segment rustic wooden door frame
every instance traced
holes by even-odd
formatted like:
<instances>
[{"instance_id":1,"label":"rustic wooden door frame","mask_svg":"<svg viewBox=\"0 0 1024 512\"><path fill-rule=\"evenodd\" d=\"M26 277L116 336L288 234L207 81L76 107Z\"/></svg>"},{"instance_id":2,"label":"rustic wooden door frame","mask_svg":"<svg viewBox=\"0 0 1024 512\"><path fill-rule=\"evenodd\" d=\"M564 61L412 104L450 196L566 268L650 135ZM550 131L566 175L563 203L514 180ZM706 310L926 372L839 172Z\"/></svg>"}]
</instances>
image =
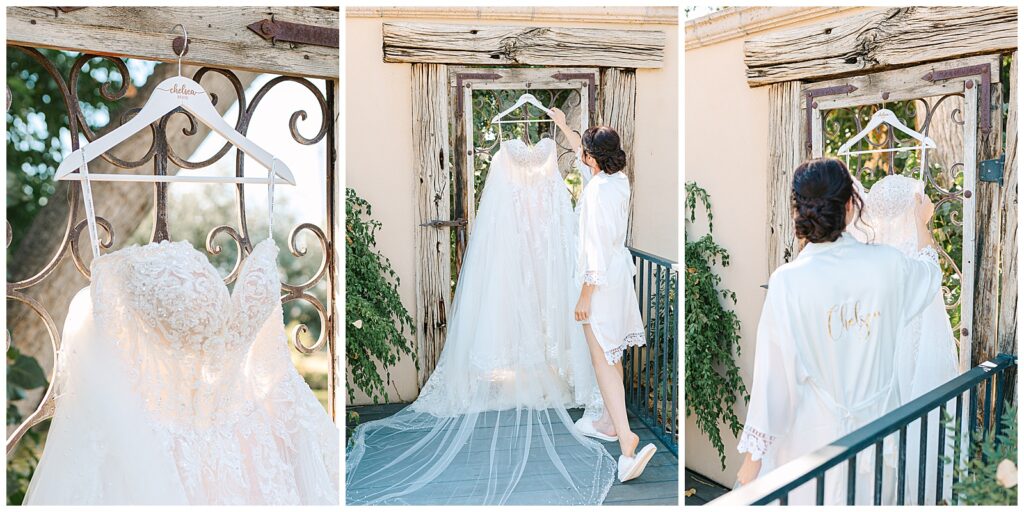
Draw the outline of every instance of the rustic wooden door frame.
<instances>
[{"instance_id":1,"label":"rustic wooden door frame","mask_svg":"<svg viewBox=\"0 0 1024 512\"><path fill-rule=\"evenodd\" d=\"M811 82L801 85L804 97L817 91L840 88L856 88L839 96L822 96L811 102L811 156L815 158L823 157L823 113L835 109L956 94L963 95L964 99L961 115L963 120L962 175L964 179L962 197L963 251L960 255L961 287L960 305L961 323L956 334L960 348L960 370L965 371L971 367L976 273L976 256L981 255L998 256L993 252L979 253L977 246L976 225L978 213L978 166L979 108L980 77L974 77L929 81L921 78L937 71L983 65L988 67L993 87L998 87L1000 56L989 56L957 59L890 71L883 71L852 77L821 82ZM804 101L802 107L805 120L808 106ZM998 268L998 261L991 261L993 268ZM992 124L1000 124L996 117Z\"/></svg>"},{"instance_id":2,"label":"rustic wooden door frame","mask_svg":"<svg viewBox=\"0 0 1024 512\"><path fill-rule=\"evenodd\" d=\"M465 131L464 116L456 114L459 88L450 86L450 78L453 66L438 64L413 63L413 155L416 175L415 200L417 205L415 251L417 256L416 275L416 323L418 380L421 388L435 368L445 341L448 314L451 306L451 268L450 229L461 227L463 220L452 219L450 205L452 191L450 186L452 169L471 169L472 161L467 155L450 156L449 126ZM581 68L578 73L596 73L596 120L600 123L613 122L620 132L623 147L628 156L628 175L631 181L636 177L632 167L633 140L635 116L635 85L634 70ZM567 78L560 83L584 90L584 98L589 103L589 81L581 78ZM461 91L463 103L471 101L472 85L483 88L487 80L478 78L464 84ZM554 88L558 81L546 82L514 83L522 88ZM549 72L557 67L524 68L526 74ZM606 90L600 79L615 79ZM492 68L471 68L488 75ZM466 218L467 228L473 222ZM458 67L466 73L470 68Z\"/></svg>"},{"instance_id":3,"label":"rustic wooden door frame","mask_svg":"<svg viewBox=\"0 0 1024 512\"><path fill-rule=\"evenodd\" d=\"M809 127L801 110L809 99L800 93L804 83L812 80L853 81L891 69L910 74L927 61L947 61L981 53L993 58L1010 51L1016 57L1016 8L1011 7L925 8L878 9L860 15L840 18L805 27L755 36L745 42L748 85L769 87L769 105L768 214L767 239L769 272L795 257L798 250L792 228L789 200L791 173L798 163L812 155L812 148L804 144ZM1016 212L1016 126L1016 79L1011 81L1011 100L1008 130L1004 184L981 182L975 185L977 250L974 268L975 278L972 344L970 364L978 364L1001 352L1016 352L1016 286L1000 286L1000 281L1009 284L1016 274L1016 252L1005 245L1016 240L1016 217L1005 212ZM975 156L976 162L993 159L1002 153L1002 88L992 86L988 108L992 129L979 128ZM966 101L976 100L979 86L965 91ZM940 23L949 19L973 20L971 24ZM852 93L831 91L833 99ZM861 34L872 34L867 44L862 44ZM922 45L922 40L935 39L935 45ZM845 60L834 59L836 54L849 54ZM892 30L892 21L901 20L898 29ZM827 87L826 82L819 82L815 88ZM997 305L988 303L995 296ZM807 51L793 52L796 47Z\"/></svg>"},{"instance_id":4,"label":"rustic wooden door frame","mask_svg":"<svg viewBox=\"0 0 1024 512\"><path fill-rule=\"evenodd\" d=\"M414 248L416 256L416 311L415 316L418 378L421 389L432 372L445 342L447 317L451 304L451 268L450 231L453 226L450 208L451 162L449 136L452 109L448 101L458 101L449 90L449 66L477 66L481 73L487 73L487 66L544 66L552 68L600 68L596 120L601 123L613 123L622 136L624 149L632 162L636 87L634 67L661 67L666 34L659 30L612 30L608 29L439 24L385 23L382 28L384 61L410 63L412 67L413 170L415 174L414 201L416 205ZM480 51L491 47L490 53Z\"/></svg>"},{"instance_id":5,"label":"rustic wooden door frame","mask_svg":"<svg viewBox=\"0 0 1024 512\"><path fill-rule=\"evenodd\" d=\"M475 208L477 196L481 191L475 190L474 174L476 153L479 148L474 147L475 137L473 119L473 93L477 90L528 90L551 89L575 91L579 94L580 104L577 118L574 111L566 111L567 121L571 126L575 120L577 133L582 134L596 115L597 94L600 72L598 68L555 68L551 67L535 68L487 68L460 66L451 66L449 72L451 133L453 148L452 153L452 171L454 175L455 210L451 213L458 218L450 220L457 231L455 272L461 268L461 259L475 222ZM556 138L562 137L556 133Z\"/></svg>"}]
</instances>

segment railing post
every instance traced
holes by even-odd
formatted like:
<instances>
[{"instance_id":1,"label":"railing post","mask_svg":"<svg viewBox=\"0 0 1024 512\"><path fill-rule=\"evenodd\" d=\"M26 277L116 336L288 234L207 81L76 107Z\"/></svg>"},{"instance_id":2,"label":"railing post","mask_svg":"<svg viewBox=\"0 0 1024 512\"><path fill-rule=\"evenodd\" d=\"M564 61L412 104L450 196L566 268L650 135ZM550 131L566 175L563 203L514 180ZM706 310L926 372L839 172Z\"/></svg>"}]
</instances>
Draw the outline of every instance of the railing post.
<instances>
[{"instance_id":1,"label":"railing post","mask_svg":"<svg viewBox=\"0 0 1024 512\"><path fill-rule=\"evenodd\" d=\"M678 337L674 335L679 309L676 271L674 262L634 249L630 249L632 259L637 271L633 280L645 329L647 342L644 347L628 348L623 358L623 376L627 406L641 421L655 432L658 437L673 453L677 453L678 373Z\"/></svg>"}]
</instances>

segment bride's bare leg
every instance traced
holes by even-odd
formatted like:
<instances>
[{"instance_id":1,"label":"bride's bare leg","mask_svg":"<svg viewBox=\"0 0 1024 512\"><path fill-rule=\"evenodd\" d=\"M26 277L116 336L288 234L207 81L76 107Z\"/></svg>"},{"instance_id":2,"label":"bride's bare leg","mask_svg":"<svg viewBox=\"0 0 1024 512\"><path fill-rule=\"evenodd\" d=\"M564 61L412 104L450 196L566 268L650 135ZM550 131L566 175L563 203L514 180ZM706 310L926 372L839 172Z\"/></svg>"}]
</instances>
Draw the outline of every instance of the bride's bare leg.
<instances>
[{"instance_id":1,"label":"bride's bare leg","mask_svg":"<svg viewBox=\"0 0 1024 512\"><path fill-rule=\"evenodd\" d=\"M616 432L607 408L604 408L602 416L593 422L594 429L601 433L610 436L616 435Z\"/></svg>"},{"instance_id":2,"label":"bride's bare leg","mask_svg":"<svg viewBox=\"0 0 1024 512\"><path fill-rule=\"evenodd\" d=\"M639 442L639 437L630 430L625 406L622 367L620 362L613 366L608 364L603 351L594 334L589 324L584 324L583 328L589 347L598 385L602 395L605 407L605 414L609 416L617 434L622 454L631 457L635 456L635 450Z\"/></svg>"}]
</instances>

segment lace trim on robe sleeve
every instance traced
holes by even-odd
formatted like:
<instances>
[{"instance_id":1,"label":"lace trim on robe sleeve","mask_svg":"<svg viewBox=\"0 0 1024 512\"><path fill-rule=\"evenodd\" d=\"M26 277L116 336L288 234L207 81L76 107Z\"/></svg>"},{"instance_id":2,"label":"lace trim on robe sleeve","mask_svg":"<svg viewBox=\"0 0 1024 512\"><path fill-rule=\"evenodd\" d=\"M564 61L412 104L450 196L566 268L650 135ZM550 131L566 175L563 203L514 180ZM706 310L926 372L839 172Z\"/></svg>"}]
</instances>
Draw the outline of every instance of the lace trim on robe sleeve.
<instances>
[{"instance_id":1,"label":"lace trim on robe sleeve","mask_svg":"<svg viewBox=\"0 0 1024 512\"><path fill-rule=\"evenodd\" d=\"M584 284L591 285L598 287L603 286L608 284L608 281L604 277L604 272L592 271L589 270L583 274L583 280Z\"/></svg>"},{"instance_id":2,"label":"lace trim on robe sleeve","mask_svg":"<svg viewBox=\"0 0 1024 512\"><path fill-rule=\"evenodd\" d=\"M584 283L596 286L602 286L607 284L605 276L603 272L593 271L588 271L584 273L583 280Z\"/></svg>"},{"instance_id":3,"label":"lace trim on robe sleeve","mask_svg":"<svg viewBox=\"0 0 1024 512\"><path fill-rule=\"evenodd\" d=\"M752 460L761 460L768 452L775 441L776 437L759 431L749 426L745 426L741 434L737 447L738 453L750 453Z\"/></svg>"},{"instance_id":4,"label":"lace trim on robe sleeve","mask_svg":"<svg viewBox=\"0 0 1024 512\"><path fill-rule=\"evenodd\" d=\"M931 261L937 265L939 264L939 260L937 252L932 246L926 246L918 251L917 256L918 259Z\"/></svg>"}]
</instances>

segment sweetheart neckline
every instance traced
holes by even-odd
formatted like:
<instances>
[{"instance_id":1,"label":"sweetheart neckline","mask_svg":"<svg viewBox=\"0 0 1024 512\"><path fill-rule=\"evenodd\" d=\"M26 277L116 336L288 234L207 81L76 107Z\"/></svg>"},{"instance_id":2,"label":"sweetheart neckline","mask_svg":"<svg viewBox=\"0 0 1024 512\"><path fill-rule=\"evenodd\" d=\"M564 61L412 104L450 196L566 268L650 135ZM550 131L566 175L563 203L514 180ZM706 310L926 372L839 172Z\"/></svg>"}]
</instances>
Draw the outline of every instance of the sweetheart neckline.
<instances>
[{"instance_id":1,"label":"sweetheart neckline","mask_svg":"<svg viewBox=\"0 0 1024 512\"><path fill-rule=\"evenodd\" d=\"M910 176L906 176L902 174L888 174L873 183L870 188L866 187L860 179L856 176L851 174L854 181L858 184L860 189L866 194L870 194L873 189L880 183L884 180L893 177L898 177L910 180L921 183L923 183L923 180Z\"/></svg>"},{"instance_id":2,"label":"sweetheart neckline","mask_svg":"<svg viewBox=\"0 0 1024 512\"><path fill-rule=\"evenodd\" d=\"M272 242L268 245L280 250L273 238L266 238L256 243L242 262L235 280L236 286L229 289L227 284L221 276L219 272L207 256L198 249L188 240L180 240L174 241L166 240L149 242L145 244L135 244L107 253L102 254L92 260L90 267L94 279L97 262L105 261L107 257L116 255L127 256L121 253L136 252L159 248L168 248L178 246L185 246L194 254L198 255L209 272L218 277L217 281L221 283L222 289L227 293L229 300L233 300L237 289L238 278L245 274L257 250L267 242ZM280 281L280 273L275 266L275 271L278 275Z\"/></svg>"},{"instance_id":3,"label":"sweetheart neckline","mask_svg":"<svg viewBox=\"0 0 1024 512\"><path fill-rule=\"evenodd\" d=\"M506 146L517 142L525 150L531 153L539 151L542 144L549 141L554 144L554 139L550 137L542 137L537 143L529 144L519 138L509 139L500 141L502 146Z\"/></svg>"}]
</instances>

